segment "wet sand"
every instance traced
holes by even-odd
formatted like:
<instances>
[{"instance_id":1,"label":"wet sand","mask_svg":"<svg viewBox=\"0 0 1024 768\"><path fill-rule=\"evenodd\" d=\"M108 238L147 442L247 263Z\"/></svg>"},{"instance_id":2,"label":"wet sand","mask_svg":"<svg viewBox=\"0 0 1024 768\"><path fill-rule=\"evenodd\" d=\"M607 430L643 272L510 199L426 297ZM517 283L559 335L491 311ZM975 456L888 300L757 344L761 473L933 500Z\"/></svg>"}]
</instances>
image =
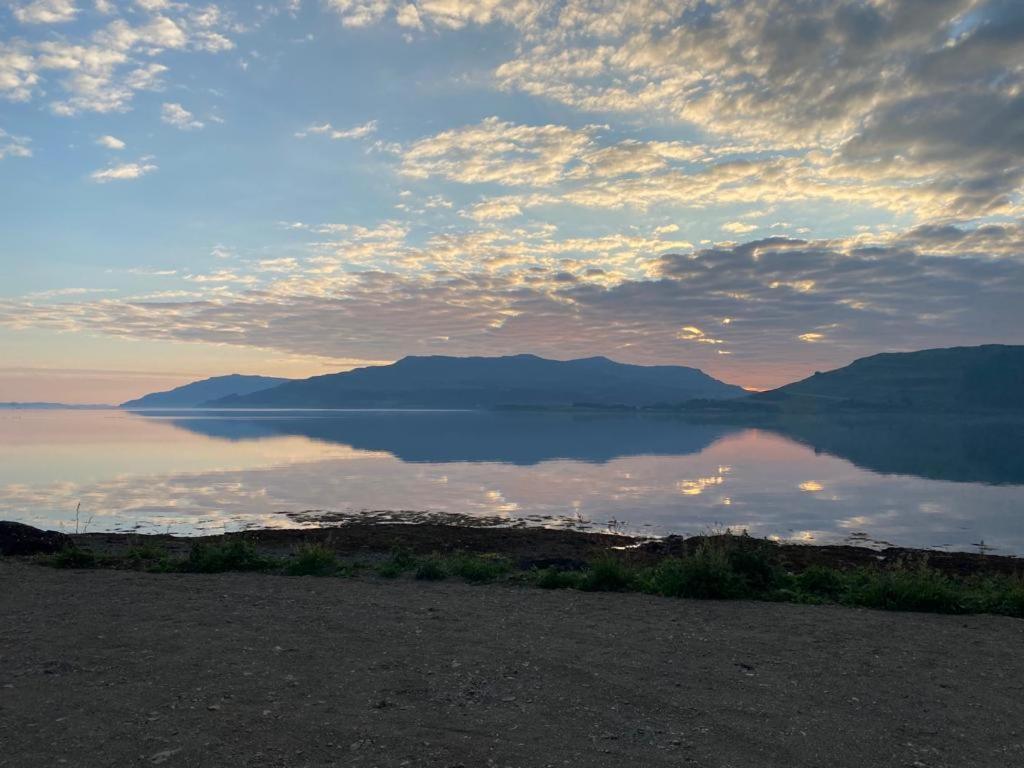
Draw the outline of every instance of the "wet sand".
<instances>
[{"instance_id":1,"label":"wet sand","mask_svg":"<svg viewBox=\"0 0 1024 768\"><path fill-rule=\"evenodd\" d=\"M994 616L939 616L772 603L688 601L633 594L585 593L408 580L295 578L256 574L151 574L129 571L58 571L14 559L0 559L0 765L6 768L45 766L464 766L835 766L1014 766L1024 762L1024 621Z\"/></svg>"}]
</instances>

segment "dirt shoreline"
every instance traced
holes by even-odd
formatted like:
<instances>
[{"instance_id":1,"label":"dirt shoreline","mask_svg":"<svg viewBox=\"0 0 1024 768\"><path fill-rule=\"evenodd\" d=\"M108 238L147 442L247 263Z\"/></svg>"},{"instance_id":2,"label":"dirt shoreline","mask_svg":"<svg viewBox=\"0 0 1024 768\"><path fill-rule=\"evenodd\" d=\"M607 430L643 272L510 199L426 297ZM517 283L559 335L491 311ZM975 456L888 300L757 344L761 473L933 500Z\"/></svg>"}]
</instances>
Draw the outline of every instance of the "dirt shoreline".
<instances>
[{"instance_id":1,"label":"dirt shoreline","mask_svg":"<svg viewBox=\"0 0 1024 768\"><path fill-rule=\"evenodd\" d=\"M555 566L574 568L609 552L637 564L653 564L664 557L692 554L706 540L725 536L670 537L654 539L615 534L531 527L487 527L433 523L401 524L351 522L337 527L294 529L255 529L242 532L189 538L155 534L94 533L68 536L68 541L101 554L122 554L142 542L163 546L171 553L186 555L194 542L216 544L242 539L255 545L261 553L285 557L304 545L323 544L342 557L355 558L403 550L422 555L460 551L497 554L510 558L520 568ZM952 576L979 574L1024 574L1024 559L999 555L892 547L881 549L843 545L820 545L781 543L753 540L770 547L773 554L786 569L799 572L814 564L840 569L921 563Z\"/></svg>"},{"instance_id":2,"label":"dirt shoreline","mask_svg":"<svg viewBox=\"0 0 1024 768\"><path fill-rule=\"evenodd\" d=\"M117 570L63 571L3 557L0 573L0 768L163 766L174 767L475 766L747 766L999 767L1024 763L1024 621L992 616L959 617L767 603L672 600L636 594L587 593L372 578L326 579L249 574L154 574Z\"/></svg>"}]
</instances>

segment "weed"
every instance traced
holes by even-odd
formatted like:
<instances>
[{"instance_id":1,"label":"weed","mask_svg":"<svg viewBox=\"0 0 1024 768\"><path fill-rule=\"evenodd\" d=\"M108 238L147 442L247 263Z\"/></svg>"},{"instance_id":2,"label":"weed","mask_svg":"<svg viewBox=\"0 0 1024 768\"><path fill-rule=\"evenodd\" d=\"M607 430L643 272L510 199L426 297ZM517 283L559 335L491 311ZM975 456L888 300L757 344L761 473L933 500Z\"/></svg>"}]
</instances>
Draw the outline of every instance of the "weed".
<instances>
[{"instance_id":1,"label":"weed","mask_svg":"<svg viewBox=\"0 0 1024 768\"><path fill-rule=\"evenodd\" d=\"M578 588L587 591L620 591L628 589L634 583L634 573L617 558L610 556L605 556L594 561L578 580Z\"/></svg>"},{"instance_id":2,"label":"weed","mask_svg":"<svg viewBox=\"0 0 1024 768\"><path fill-rule=\"evenodd\" d=\"M44 561L53 567L64 569L85 569L98 567L101 563L99 558L89 550L82 549L72 546L61 550Z\"/></svg>"},{"instance_id":3,"label":"weed","mask_svg":"<svg viewBox=\"0 0 1024 768\"><path fill-rule=\"evenodd\" d=\"M202 573L213 573L229 571L252 571L267 570L277 565L277 561L272 558L259 554L254 545L241 539L234 539L226 543L218 545L197 543L192 546L189 556L180 566L181 570Z\"/></svg>"},{"instance_id":4,"label":"weed","mask_svg":"<svg viewBox=\"0 0 1024 768\"><path fill-rule=\"evenodd\" d=\"M838 599L846 588L847 581L842 574L834 569L818 565L814 565L808 568L796 577L797 592L834 600Z\"/></svg>"},{"instance_id":5,"label":"weed","mask_svg":"<svg viewBox=\"0 0 1024 768\"><path fill-rule=\"evenodd\" d=\"M850 587L843 597L844 601L858 606L896 610L957 613L962 611L963 589L940 572L923 566L890 570L875 570L863 569L856 574Z\"/></svg>"},{"instance_id":6,"label":"weed","mask_svg":"<svg viewBox=\"0 0 1024 768\"><path fill-rule=\"evenodd\" d=\"M509 561L503 557L490 555L458 554L449 558L448 569L451 574L462 578L473 583L483 583L492 581L509 572L511 568Z\"/></svg>"},{"instance_id":7,"label":"weed","mask_svg":"<svg viewBox=\"0 0 1024 768\"><path fill-rule=\"evenodd\" d=\"M694 554L687 558L662 560L652 571L647 581L648 591L667 596L713 599L724 599L746 597L749 591L742 577L735 572L726 553L721 548L705 543Z\"/></svg>"},{"instance_id":8,"label":"weed","mask_svg":"<svg viewBox=\"0 0 1024 768\"><path fill-rule=\"evenodd\" d=\"M434 581L442 580L446 578L448 574L443 560L435 555L422 561L417 568L414 575L417 580Z\"/></svg>"},{"instance_id":9,"label":"weed","mask_svg":"<svg viewBox=\"0 0 1024 768\"><path fill-rule=\"evenodd\" d=\"M403 549L394 549L388 558L376 567L377 574L385 578L395 578L409 571L412 571L416 566L416 560L410 551Z\"/></svg>"},{"instance_id":10,"label":"weed","mask_svg":"<svg viewBox=\"0 0 1024 768\"><path fill-rule=\"evenodd\" d=\"M581 580L581 574L577 572L569 571L553 568L543 568L545 569L535 570L532 574L532 582L535 586L546 589L555 589L578 588Z\"/></svg>"},{"instance_id":11,"label":"weed","mask_svg":"<svg viewBox=\"0 0 1024 768\"><path fill-rule=\"evenodd\" d=\"M759 594L786 586L788 581L787 575L770 556L766 548L749 539L740 538L739 543L728 550L727 556L730 567L745 584L746 593Z\"/></svg>"},{"instance_id":12,"label":"weed","mask_svg":"<svg viewBox=\"0 0 1024 768\"><path fill-rule=\"evenodd\" d=\"M339 564L333 550L317 543L300 547L294 558L289 561L285 567L285 573L294 576L329 576L338 572Z\"/></svg>"},{"instance_id":13,"label":"weed","mask_svg":"<svg viewBox=\"0 0 1024 768\"><path fill-rule=\"evenodd\" d=\"M127 550L124 556L125 560L132 562L157 561L165 559L169 556L166 549L159 545L147 542L141 543L136 543Z\"/></svg>"}]
</instances>

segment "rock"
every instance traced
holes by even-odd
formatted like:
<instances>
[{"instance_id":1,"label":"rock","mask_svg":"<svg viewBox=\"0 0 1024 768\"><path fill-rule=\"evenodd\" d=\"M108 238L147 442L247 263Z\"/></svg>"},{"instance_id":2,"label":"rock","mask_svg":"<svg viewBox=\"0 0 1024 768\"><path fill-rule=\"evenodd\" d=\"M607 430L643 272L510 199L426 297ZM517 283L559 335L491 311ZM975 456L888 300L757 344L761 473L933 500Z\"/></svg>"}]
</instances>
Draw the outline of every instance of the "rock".
<instances>
[{"instance_id":1,"label":"rock","mask_svg":"<svg viewBox=\"0 0 1024 768\"><path fill-rule=\"evenodd\" d=\"M30 555L42 553L54 553L71 544L70 536L53 531L45 531L20 523L5 521L0 521L0 554L7 556L18 555Z\"/></svg>"}]
</instances>

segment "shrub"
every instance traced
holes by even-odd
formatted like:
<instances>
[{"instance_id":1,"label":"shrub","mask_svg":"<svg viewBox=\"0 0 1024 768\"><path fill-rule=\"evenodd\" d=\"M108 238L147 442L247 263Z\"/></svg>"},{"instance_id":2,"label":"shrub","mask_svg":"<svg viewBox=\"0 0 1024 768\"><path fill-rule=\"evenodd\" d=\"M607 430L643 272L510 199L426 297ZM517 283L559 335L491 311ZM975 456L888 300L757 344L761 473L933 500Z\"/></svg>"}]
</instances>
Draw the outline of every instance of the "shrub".
<instances>
[{"instance_id":1,"label":"shrub","mask_svg":"<svg viewBox=\"0 0 1024 768\"><path fill-rule=\"evenodd\" d=\"M727 555L722 549L704 543L693 555L685 558L662 560L650 573L647 580L648 591L668 596L710 599L726 599L746 596L747 590L743 578L734 571Z\"/></svg>"},{"instance_id":2,"label":"shrub","mask_svg":"<svg viewBox=\"0 0 1024 768\"><path fill-rule=\"evenodd\" d=\"M911 569L875 570L864 570L857 575L852 589L847 593L846 600L858 606L896 610L953 613L962 611L961 590L947 577L938 571L922 566Z\"/></svg>"},{"instance_id":3,"label":"shrub","mask_svg":"<svg viewBox=\"0 0 1024 768\"><path fill-rule=\"evenodd\" d=\"M391 553L387 560L380 563L376 568L377 574L385 578L395 578L406 572L413 570L416 566L416 561L412 554L408 550L402 549L395 549Z\"/></svg>"},{"instance_id":4,"label":"shrub","mask_svg":"<svg viewBox=\"0 0 1024 768\"><path fill-rule=\"evenodd\" d=\"M447 576L447 572L441 559L435 556L427 559L421 562L415 572L415 576L416 580L436 581L445 579Z\"/></svg>"},{"instance_id":5,"label":"shrub","mask_svg":"<svg viewBox=\"0 0 1024 768\"><path fill-rule=\"evenodd\" d=\"M592 562L589 568L576 579L578 588L587 591L620 591L628 588L634 583L634 577L630 570L618 559L612 556L606 556Z\"/></svg>"},{"instance_id":6,"label":"shrub","mask_svg":"<svg viewBox=\"0 0 1024 768\"><path fill-rule=\"evenodd\" d=\"M189 556L181 565L182 570L201 573L213 573L229 571L249 571L266 570L275 566L277 562L273 559L259 554L255 547L250 543L240 539L235 539L221 545L197 543L192 546Z\"/></svg>"},{"instance_id":7,"label":"shrub","mask_svg":"<svg viewBox=\"0 0 1024 768\"><path fill-rule=\"evenodd\" d=\"M335 574L338 570L339 565L334 552L328 548L318 544L301 546L295 557L286 565L285 570L289 575L298 576L327 576Z\"/></svg>"},{"instance_id":8,"label":"shrub","mask_svg":"<svg viewBox=\"0 0 1024 768\"><path fill-rule=\"evenodd\" d=\"M483 583L493 581L508 572L511 568L510 562L501 556L460 554L454 556L450 559L448 569L451 574L462 578L473 583Z\"/></svg>"},{"instance_id":9,"label":"shrub","mask_svg":"<svg viewBox=\"0 0 1024 768\"><path fill-rule=\"evenodd\" d=\"M563 570L551 567L533 571L532 577L533 585L545 589L554 589L575 588L579 587L582 575L576 572Z\"/></svg>"},{"instance_id":10,"label":"shrub","mask_svg":"<svg viewBox=\"0 0 1024 768\"><path fill-rule=\"evenodd\" d=\"M91 551L72 546L63 549L52 556L46 562L55 568L70 569L80 569L95 568L100 564L98 558Z\"/></svg>"},{"instance_id":11,"label":"shrub","mask_svg":"<svg viewBox=\"0 0 1024 768\"><path fill-rule=\"evenodd\" d=\"M728 551L727 558L731 569L745 582L746 590L749 594L760 594L785 585L788 580L787 575L772 559L765 548L750 544L742 544L732 548Z\"/></svg>"},{"instance_id":12,"label":"shrub","mask_svg":"<svg viewBox=\"0 0 1024 768\"><path fill-rule=\"evenodd\" d=\"M999 613L1020 618L1024 618L1024 581L1017 579L1015 584L1007 583L1000 600L996 601L992 607L993 612Z\"/></svg>"},{"instance_id":13,"label":"shrub","mask_svg":"<svg viewBox=\"0 0 1024 768\"><path fill-rule=\"evenodd\" d=\"M168 556L168 552L164 547L148 542L143 542L132 546L127 550L124 556L126 560L134 562L155 561L166 559Z\"/></svg>"},{"instance_id":14,"label":"shrub","mask_svg":"<svg viewBox=\"0 0 1024 768\"><path fill-rule=\"evenodd\" d=\"M834 569L818 565L813 565L796 577L796 583L799 590L804 593L820 597L832 599L838 599L845 589L846 581L840 573Z\"/></svg>"}]
</instances>

